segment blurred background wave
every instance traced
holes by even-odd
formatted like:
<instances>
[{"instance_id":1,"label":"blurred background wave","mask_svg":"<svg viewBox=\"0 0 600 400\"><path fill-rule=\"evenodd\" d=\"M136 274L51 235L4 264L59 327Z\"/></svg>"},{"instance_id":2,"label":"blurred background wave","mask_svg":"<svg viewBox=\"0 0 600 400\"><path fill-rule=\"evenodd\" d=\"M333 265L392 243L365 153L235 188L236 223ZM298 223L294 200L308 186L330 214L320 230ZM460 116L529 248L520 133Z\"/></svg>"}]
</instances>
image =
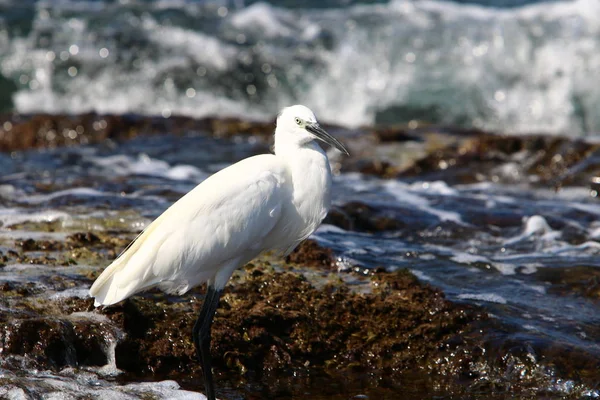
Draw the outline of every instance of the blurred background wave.
<instances>
[{"instance_id":1,"label":"blurred background wave","mask_svg":"<svg viewBox=\"0 0 600 400\"><path fill-rule=\"evenodd\" d=\"M414 120L515 133L541 132L555 134L586 135L600 131L600 0L544 1L512 0L411 1L405 0L375 1L337 0L284 1L100 0L0 0L0 110L27 113L45 112L58 113L133 113L157 115L272 117L281 106L302 102L314 109L321 120L352 127L365 124L405 123Z\"/></svg>"}]
</instances>

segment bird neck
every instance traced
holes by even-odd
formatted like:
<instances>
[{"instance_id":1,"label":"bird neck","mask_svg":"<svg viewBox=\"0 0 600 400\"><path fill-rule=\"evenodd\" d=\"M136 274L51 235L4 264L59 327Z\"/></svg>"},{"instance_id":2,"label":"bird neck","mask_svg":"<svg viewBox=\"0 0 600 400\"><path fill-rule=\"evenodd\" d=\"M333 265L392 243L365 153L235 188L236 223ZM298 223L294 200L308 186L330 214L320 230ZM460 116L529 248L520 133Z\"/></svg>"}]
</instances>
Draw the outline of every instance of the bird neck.
<instances>
[{"instance_id":1,"label":"bird neck","mask_svg":"<svg viewBox=\"0 0 600 400\"><path fill-rule=\"evenodd\" d=\"M293 200L298 213L307 224L315 230L329 210L331 201L331 172L329 162L325 151L313 140L300 146L294 145L275 146L275 155L281 158L288 168L293 182Z\"/></svg>"}]
</instances>

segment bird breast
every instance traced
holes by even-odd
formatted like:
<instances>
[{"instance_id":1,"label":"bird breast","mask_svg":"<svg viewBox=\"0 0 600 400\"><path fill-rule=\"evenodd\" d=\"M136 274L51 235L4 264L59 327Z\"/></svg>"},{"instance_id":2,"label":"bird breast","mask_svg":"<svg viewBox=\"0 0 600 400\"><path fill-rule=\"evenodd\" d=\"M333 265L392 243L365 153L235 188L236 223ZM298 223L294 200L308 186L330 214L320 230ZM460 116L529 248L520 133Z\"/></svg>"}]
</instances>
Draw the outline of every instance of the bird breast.
<instances>
[{"instance_id":1,"label":"bird breast","mask_svg":"<svg viewBox=\"0 0 600 400\"><path fill-rule=\"evenodd\" d=\"M291 202L287 202L282 211L280 222L273 232L272 239L279 244L278 248L285 253L289 252L316 230L327 214L331 201L331 174L328 160L324 152L310 149L302 149L297 151L292 158L286 160L289 167L289 179L291 179Z\"/></svg>"}]
</instances>

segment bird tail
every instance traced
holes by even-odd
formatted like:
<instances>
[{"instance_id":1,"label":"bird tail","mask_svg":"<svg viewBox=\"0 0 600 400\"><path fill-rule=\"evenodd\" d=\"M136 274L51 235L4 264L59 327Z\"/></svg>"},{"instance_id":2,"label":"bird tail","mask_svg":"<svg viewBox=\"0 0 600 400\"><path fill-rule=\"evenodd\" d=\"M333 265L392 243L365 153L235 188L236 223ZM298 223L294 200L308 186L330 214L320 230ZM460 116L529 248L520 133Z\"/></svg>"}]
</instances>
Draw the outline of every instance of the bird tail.
<instances>
[{"instance_id":1,"label":"bird tail","mask_svg":"<svg viewBox=\"0 0 600 400\"><path fill-rule=\"evenodd\" d=\"M97 279L91 287L89 291L90 296L95 297L94 305L97 307L101 305L109 305L114 304L126 298L131 294L122 290L119 290L118 285L114 281L115 275L121 267L126 261L121 261L121 257L113 262Z\"/></svg>"},{"instance_id":2,"label":"bird tail","mask_svg":"<svg viewBox=\"0 0 600 400\"><path fill-rule=\"evenodd\" d=\"M149 281L148 270L147 265L151 265L153 261L151 254L136 254L141 245L147 238L157 225L153 223L140 233L118 257L103 271L90 288L89 293L95 300L94 305L97 307L101 305L111 305L123 300L133 294L153 286L156 282Z\"/></svg>"}]
</instances>

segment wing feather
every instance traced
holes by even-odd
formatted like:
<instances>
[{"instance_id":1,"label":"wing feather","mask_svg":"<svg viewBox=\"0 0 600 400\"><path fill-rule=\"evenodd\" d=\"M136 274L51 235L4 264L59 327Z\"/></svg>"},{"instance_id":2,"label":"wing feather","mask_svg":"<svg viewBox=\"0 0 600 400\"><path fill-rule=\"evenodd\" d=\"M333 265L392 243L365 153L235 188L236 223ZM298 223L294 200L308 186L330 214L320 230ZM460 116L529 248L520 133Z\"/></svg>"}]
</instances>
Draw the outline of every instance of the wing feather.
<instances>
[{"instance_id":1,"label":"wing feather","mask_svg":"<svg viewBox=\"0 0 600 400\"><path fill-rule=\"evenodd\" d=\"M133 244L116 259L99 277L90 289L90 294L96 298L96 304L113 304L139 291L158 285L163 289L183 292L213 277L222 265L235 257L252 258L263 250L261 241L269 234L280 218L282 205L287 195L284 185L287 173L274 156L264 155L246 159L211 176L171 206L145 229Z\"/></svg>"}]
</instances>

